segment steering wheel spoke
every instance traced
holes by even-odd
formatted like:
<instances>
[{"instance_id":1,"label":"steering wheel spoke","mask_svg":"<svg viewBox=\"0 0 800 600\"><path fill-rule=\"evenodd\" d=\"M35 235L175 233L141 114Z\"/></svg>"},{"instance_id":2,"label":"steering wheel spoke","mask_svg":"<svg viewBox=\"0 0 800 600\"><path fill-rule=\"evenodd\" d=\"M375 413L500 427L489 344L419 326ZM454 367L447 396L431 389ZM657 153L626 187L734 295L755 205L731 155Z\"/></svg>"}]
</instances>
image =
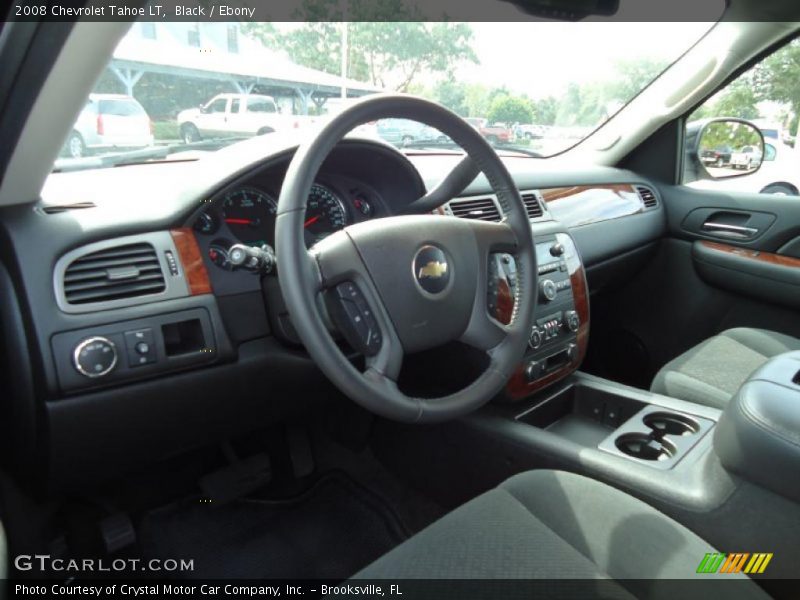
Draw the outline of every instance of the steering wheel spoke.
<instances>
[{"instance_id":1,"label":"steering wheel spoke","mask_svg":"<svg viewBox=\"0 0 800 600\"><path fill-rule=\"evenodd\" d=\"M494 253L507 253L514 254L520 251L516 236L512 228L505 222L499 222L471 221L470 225L476 240L480 264L478 272L478 284L476 290L476 295L469 322L466 329L459 339L463 343L483 351L489 351L502 343L508 334L508 328L496 320L489 310L488 296L490 272L489 267L491 258Z\"/></svg>"},{"instance_id":2,"label":"steering wheel spoke","mask_svg":"<svg viewBox=\"0 0 800 600\"><path fill-rule=\"evenodd\" d=\"M322 294L327 311L332 323L354 349L366 357L368 369L394 380L398 377L403 361L402 345L376 288L364 264L346 232L339 232L315 246L310 253L319 271L318 291Z\"/></svg>"},{"instance_id":3,"label":"steering wheel spoke","mask_svg":"<svg viewBox=\"0 0 800 600\"><path fill-rule=\"evenodd\" d=\"M504 326L490 317L485 308L485 300L482 309L475 309L469 324L466 330L459 339L459 341L479 350L488 352L502 343L508 333Z\"/></svg>"},{"instance_id":4,"label":"steering wheel spoke","mask_svg":"<svg viewBox=\"0 0 800 600\"><path fill-rule=\"evenodd\" d=\"M475 236L481 255L487 258L491 253L498 252L504 252L512 254L518 253L519 245L516 234L510 225L504 221L499 222L483 221L471 221L470 226Z\"/></svg>"}]
</instances>

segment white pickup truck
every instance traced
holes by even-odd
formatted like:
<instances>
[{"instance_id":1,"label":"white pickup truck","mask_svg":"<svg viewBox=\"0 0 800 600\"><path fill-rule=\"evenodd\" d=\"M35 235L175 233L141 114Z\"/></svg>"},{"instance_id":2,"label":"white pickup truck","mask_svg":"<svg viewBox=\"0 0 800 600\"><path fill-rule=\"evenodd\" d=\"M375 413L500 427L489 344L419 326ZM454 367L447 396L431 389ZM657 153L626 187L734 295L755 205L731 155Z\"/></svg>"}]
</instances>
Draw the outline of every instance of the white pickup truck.
<instances>
[{"instance_id":1,"label":"white pickup truck","mask_svg":"<svg viewBox=\"0 0 800 600\"><path fill-rule=\"evenodd\" d=\"M730 165L733 169L744 169L749 171L757 168L760 166L762 159L762 154L760 149L755 146L750 145L744 147L737 151L731 154Z\"/></svg>"},{"instance_id":2,"label":"white pickup truck","mask_svg":"<svg viewBox=\"0 0 800 600\"><path fill-rule=\"evenodd\" d=\"M224 93L216 96L198 108L185 110L179 113L178 120L181 138L186 143L196 142L206 138L233 137L245 137L264 134L286 129L296 128L309 119L280 113L274 100L271 96L252 94L240 94Z\"/></svg>"}]
</instances>

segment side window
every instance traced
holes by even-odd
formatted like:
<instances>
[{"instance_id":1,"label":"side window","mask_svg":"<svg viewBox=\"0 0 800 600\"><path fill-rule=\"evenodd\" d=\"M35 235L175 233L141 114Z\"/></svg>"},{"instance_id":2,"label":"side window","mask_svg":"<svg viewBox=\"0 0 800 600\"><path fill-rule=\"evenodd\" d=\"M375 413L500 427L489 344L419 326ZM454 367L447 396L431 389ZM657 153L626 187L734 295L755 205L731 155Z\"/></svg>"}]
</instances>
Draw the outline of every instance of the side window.
<instances>
[{"instance_id":1,"label":"side window","mask_svg":"<svg viewBox=\"0 0 800 600\"><path fill-rule=\"evenodd\" d=\"M247 102L248 112L276 113L276 106L271 100L260 98L249 98Z\"/></svg>"},{"instance_id":2,"label":"side window","mask_svg":"<svg viewBox=\"0 0 800 600\"><path fill-rule=\"evenodd\" d=\"M207 108L206 112L211 113L223 113L226 111L227 101L225 98L221 98L212 102Z\"/></svg>"},{"instance_id":3,"label":"side window","mask_svg":"<svg viewBox=\"0 0 800 600\"><path fill-rule=\"evenodd\" d=\"M706 101L687 120L687 144L700 143L699 147L688 147L684 172L684 184L704 189L770 194L800 195L800 148L794 149L800 123L800 38L796 38L741 75ZM742 119L751 123L763 137L763 144L743 143L735 138L713 137L713 143L700 139L710 119ZM691 163L698 153L696 164L701 166L693 169Z\"/></svg>"},{"instance_id":4,"label":"side window","mask_svg":"<svg viewBox=\"0 0 800 600\"><path fill-rule=\"evenodd\" d=\"M233 114L238 114L240 110L240 99L236 98L231 100L231 104L230 111Z\"/></svg>"}]
</instances>

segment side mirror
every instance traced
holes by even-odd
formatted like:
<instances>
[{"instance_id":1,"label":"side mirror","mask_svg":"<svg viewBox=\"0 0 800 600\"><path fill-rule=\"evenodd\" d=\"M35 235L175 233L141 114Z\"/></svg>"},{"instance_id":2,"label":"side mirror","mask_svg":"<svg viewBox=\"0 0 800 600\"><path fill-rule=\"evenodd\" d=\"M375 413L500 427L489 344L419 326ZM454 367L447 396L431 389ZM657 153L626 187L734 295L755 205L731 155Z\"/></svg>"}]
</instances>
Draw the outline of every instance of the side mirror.
<instances>
[{"instance_id":1,"label":"side mirror","mask_svg":"<svg viewBox=\"0 0 800 600\"><path fill-rule=\"evenodd\" d=\"M200 113L206 113L206 107L204 104L200 104L198 107Z\"/></svg>"},{"instance_id":2,"label":"side mirror","mask_svg":"<svg viewBox=\"0 0 800 600\"><path fill-rule=\"evenodd\" d=\"M765 154L765 144L762 132L752 123L746 120L731 118L721 118L692 123L687 126L686 144L688 166L695 171L696 179L721 179L752 174L760 168Z\"/></svg>"}]
</instances>

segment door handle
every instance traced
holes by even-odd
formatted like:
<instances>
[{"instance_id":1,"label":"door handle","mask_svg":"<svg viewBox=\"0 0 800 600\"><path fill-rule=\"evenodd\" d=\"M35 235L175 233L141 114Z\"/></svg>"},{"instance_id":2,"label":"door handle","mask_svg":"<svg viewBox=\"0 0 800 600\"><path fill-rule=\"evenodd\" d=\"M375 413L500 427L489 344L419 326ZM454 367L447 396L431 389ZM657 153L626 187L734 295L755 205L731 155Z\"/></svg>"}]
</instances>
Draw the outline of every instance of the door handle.
<instances>
[{"instance_id":1,"label":"door handle","mask_svg":"<svg viewBox=\"0 0 800 600\"><path fill-rule=\"evenodd\" d=\"M757 228L710 221L706 221L702 226L703 230L719 236L738 238L753 238L759 231Z\"/></svg>"}]
</instances>

